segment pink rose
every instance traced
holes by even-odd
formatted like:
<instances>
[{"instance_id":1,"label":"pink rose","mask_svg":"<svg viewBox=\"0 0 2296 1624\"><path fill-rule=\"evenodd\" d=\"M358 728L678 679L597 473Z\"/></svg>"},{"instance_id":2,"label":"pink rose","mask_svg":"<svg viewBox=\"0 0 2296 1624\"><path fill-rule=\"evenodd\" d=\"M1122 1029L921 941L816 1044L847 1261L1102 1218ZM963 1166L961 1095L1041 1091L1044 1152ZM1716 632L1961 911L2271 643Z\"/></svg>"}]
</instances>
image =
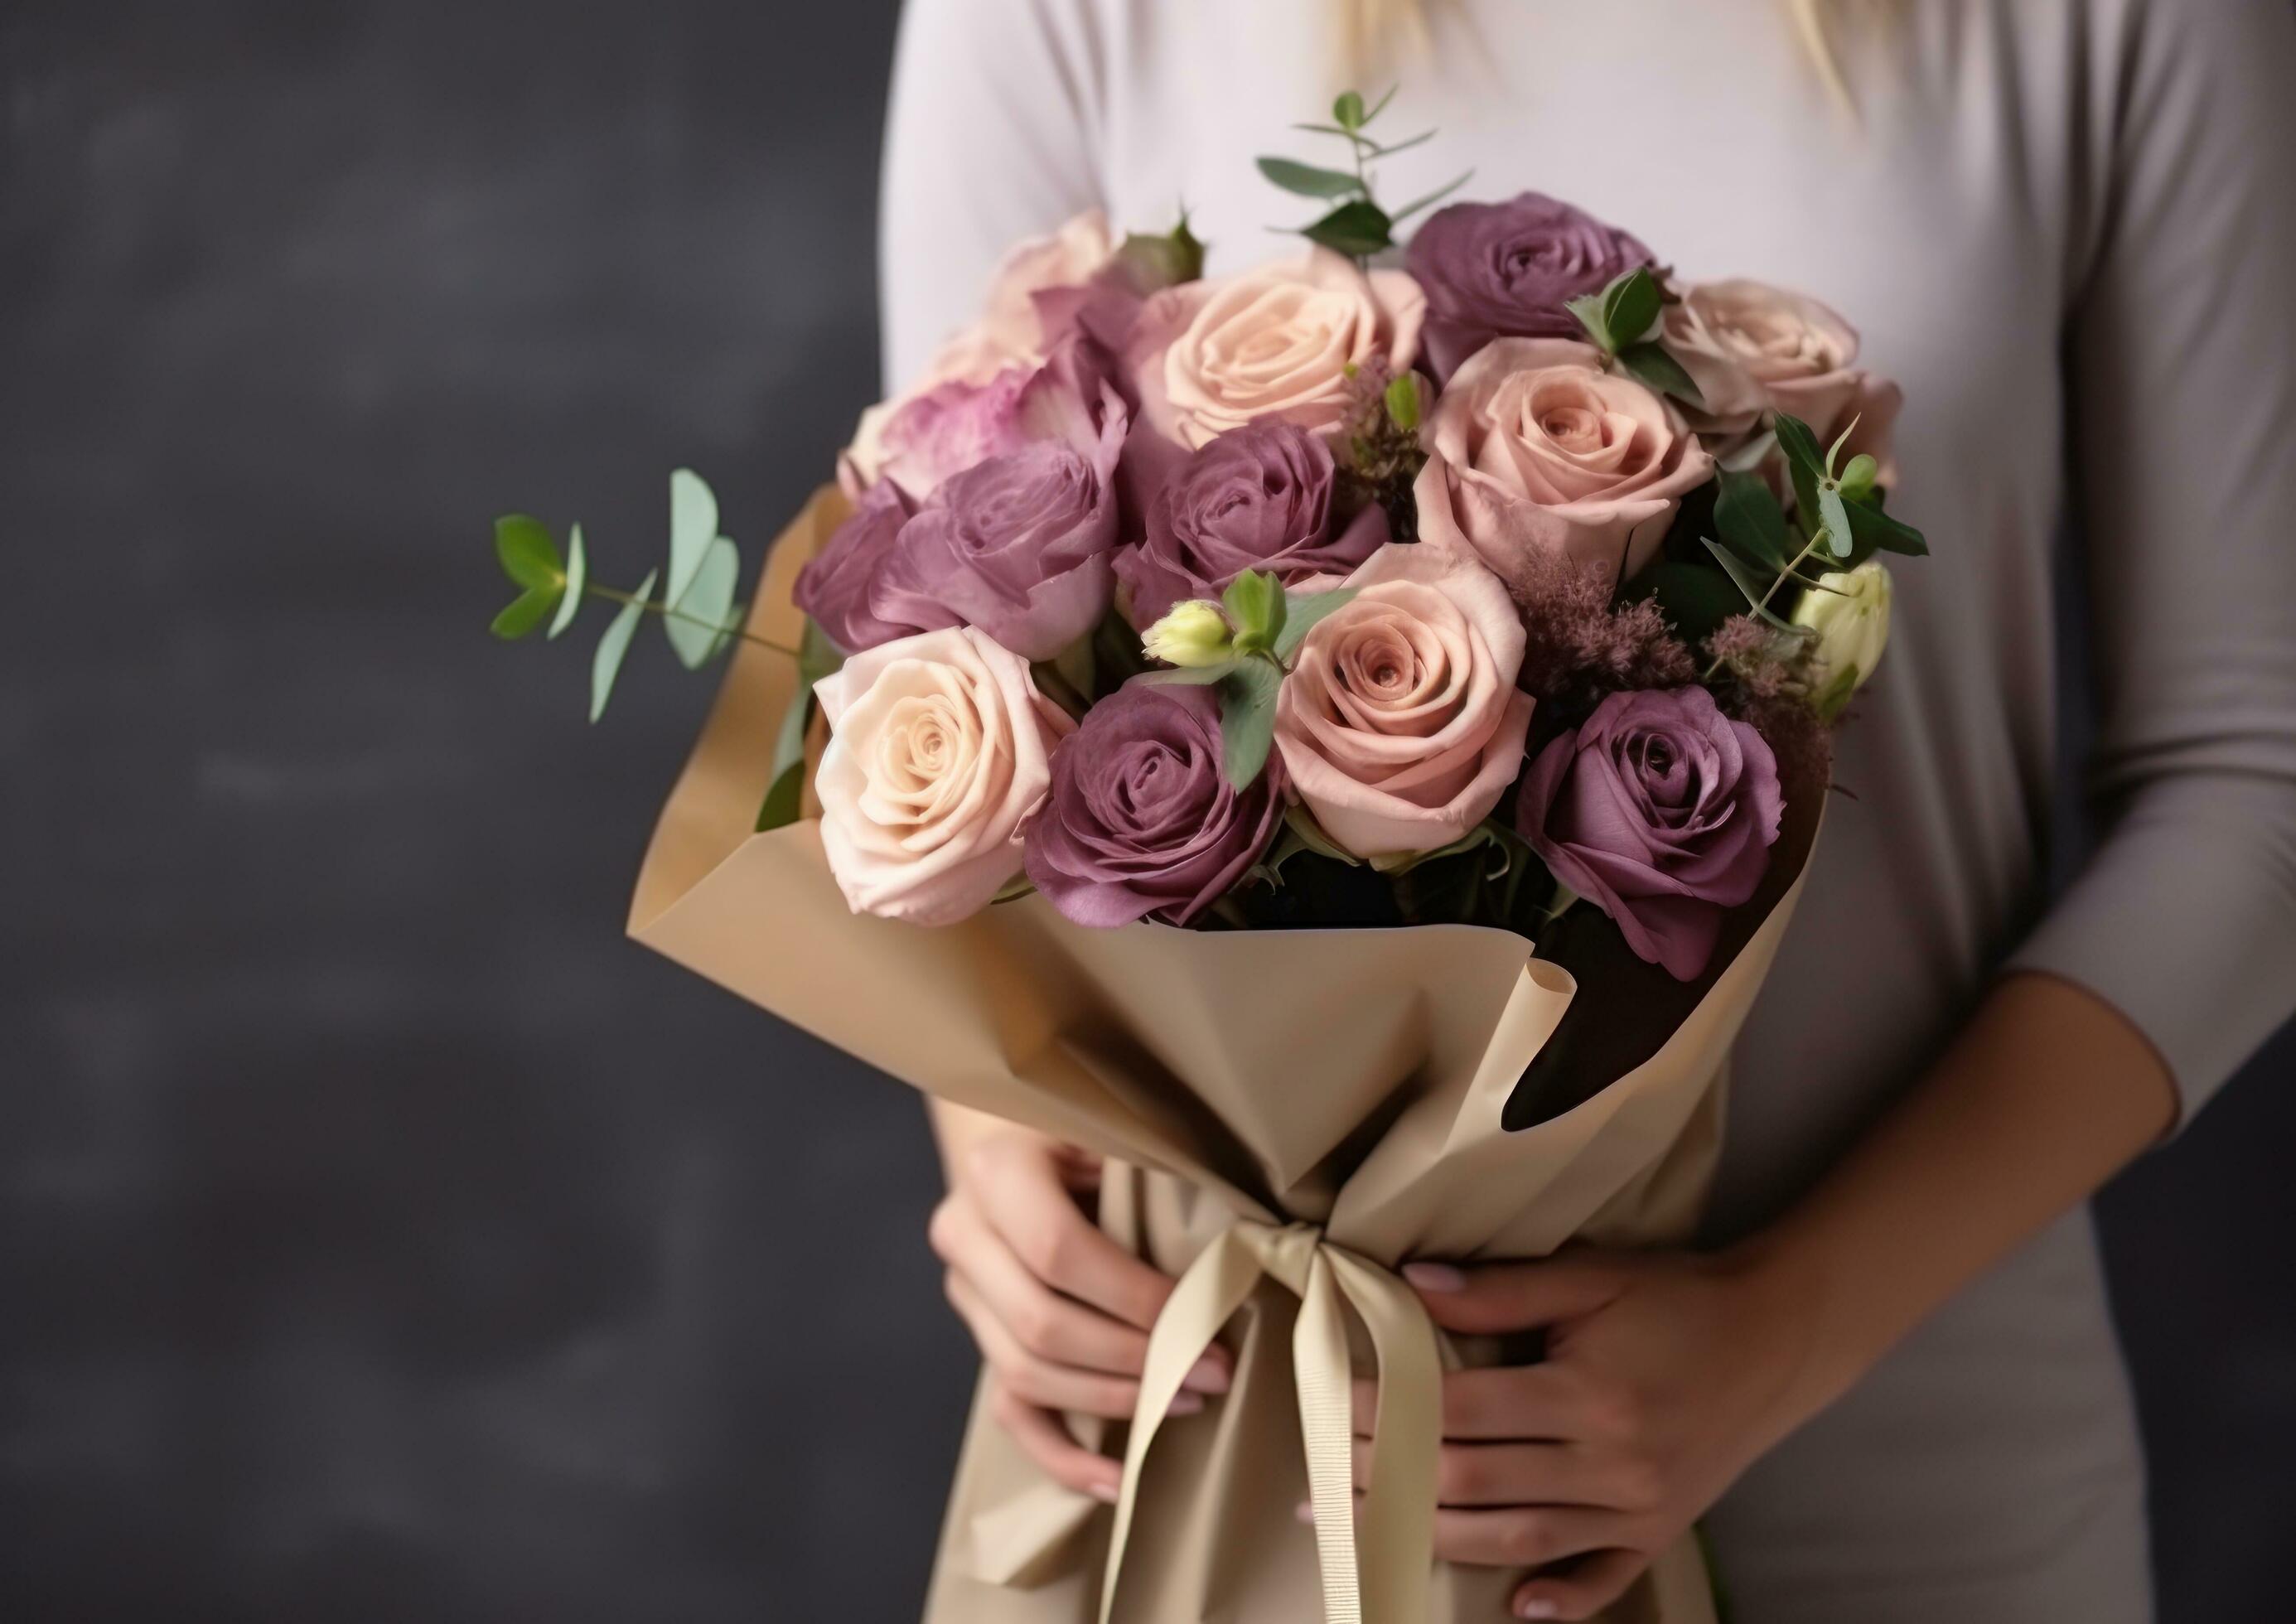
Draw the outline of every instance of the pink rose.
<instances>
[{"instance_id":1,"label":"pink rose","mask_svg":"<svg viewBox=\"0 0 2296 1624\"><path fill-rule=\"evenodd\" d=\"M1504 584L1469 554L1424 545L1389 545L1347 578L1360 592L1309 631L1279 693L1275 738L1295 793L1333 840L1361 857L1431 851L1460 839L1487 816L1521 769L1533 701L1514 686L1526 637Z\"/></svg>"},{"instance_id":2,"label":"pink rose","mask_svg":"<svg viewBox=\"0 0 2296 1624\"><path fill-rule=\"evenodd\" d=\"M1036 690L1027 663L978 630L964 627L928 632L865 650L815 686L832 733L816 781L824 812L820 835L832 875L854 911L922 924L955 923L985 906L1023 865L1021 827L1048 791L1050 749L1074 724Z\"/></svg>"},{"instance_id":3,"label":"pink rose","mask_svg":"<svg viewBox=\"0 0 2296 1624\"><path fill-rule=\"evenodd\" d=\"M853 497L880 479L895 448L887 445L888 433L911 404L939 392L935 415L985 389L1014 394L1046 357L1059 334L1047 329L1039 305L1039 294L1086 283L1111 260L1114 246L1104 216L1097 209L1076 217L1049 236L1028 240L1011 250L994 273L980 318L947 341L919 380L900 394L864 412L852 442L840 457L840 477Z\"/></svg>"},{"instance_id":4,"label":"pink rose","mask_svg":"<svg viewBox=\"0 0 2296 1624\"><path fill-rule=\"evenodd\" d=\"M1350 371L1377 361L1400 372L1415 357L1426 301L1416 283L1402 271L1364 271L1339 254L1317 246L1304 258L1275 263L1234 277L1182 284L1151 297L1139 312L1126 359L1137 378L1144 427L1193 451L1223 432L1267 418L1279 418L1312 431L1330 431L1342 422L1349 404Z\"/></svg>"},{"instance_id":5,"label":"pink rose","mask_svg":"<svg viewBox=\"0 0 2296 1624\"><path fill-rule=\"evenodd\" d=\"M1529 592L1552 557L1599 565L1614 580L1637 573L1657 552L1683 496L1712 477L1713 461L1670 404L1631 377L1603 371L1598 351L1580 343L1548 339L1504 339L1492 341L1461 367L1437 402L1423 437L1431 455L1414 488L1423 537L1472 547L1513 590Z\"/></svg>"},{"instance_id":6,"label":"pink rose","mask_svg":"<svg viewBox=\"0 0 2296 1624\"><path fill-rule=\"evenodd\" d=\"M1690 420L1716 447L1724 448L1751 435L1768 409L1784 412L1808 422L1822 445L1831 444L1856 419L1858 427L1843 455L1866 451L1889 466L1890 438L1903 397L1896 385L1857 368L1860 337L1838 314L1816 299L1744 278L1693 285L1664 311L1662 340L1695 381L1705 404Z\"/></svg>"}]
</instances>

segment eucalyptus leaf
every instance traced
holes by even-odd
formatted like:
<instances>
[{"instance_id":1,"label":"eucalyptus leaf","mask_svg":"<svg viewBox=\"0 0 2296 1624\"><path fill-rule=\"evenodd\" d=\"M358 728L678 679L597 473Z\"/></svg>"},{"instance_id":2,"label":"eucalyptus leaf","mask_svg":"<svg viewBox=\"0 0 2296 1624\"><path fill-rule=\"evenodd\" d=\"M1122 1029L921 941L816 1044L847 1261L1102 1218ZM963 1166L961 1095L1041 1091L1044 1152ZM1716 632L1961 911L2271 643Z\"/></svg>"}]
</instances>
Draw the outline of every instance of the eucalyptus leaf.
<instances>
[{"instance_id":1,"label":"eucalyptus leaf","mask_svg":"<svg viewBox=\"0 0 2296 1624\"><path fill-rule=\"evenodd\" d=\"M664 590L664 602L674 604L684 598L718 533L718 508L714 494L706 481L692 470L681 468L670 474L670 525L668 579Z\"/></svg>"},{"instance_id":2,"label":"eucalyptus leaf","mask_svg":"<svg viewBox=\"0 0 2296 1624\"><path fill-rule=\"evenodd\" d=\"M685 593L670 605L685 619L665 615L661 625L679 660L689 669L697 669L722 652L733 637L733 602L740 569L739 550L732 540L720 536L712 540Z\"/></svg>"},{"instance_id":3,"label":"eucalyptus leaf","mask_svg":"<svg viewBox=\"0 0 2296 1624\"><path fill-rule=\"evenodd\" d=\"M839 668L843 660L817 625L808 619L800 645L796 687L786 708L776 737L771 763L768 789L755 824L759 833L795 823L801 808L806 738L816 701L814 691L816 682Z\"/></svg>"},{"instance_id":4,"label":"eucalyptus leaf","mask_svg":"<svg viewBox=\"0 0 2296 1624\"><path fill-rule=\"evenodd\" d=\"M1796 501L1797 514L1806 532L1813 533L1823 520L1819 500L1819 486L1824 477L1824 456L1808 426L1790 414L1780 413L1775 415L1775 431L1779 448L1786 457Z\"/></svg>"},{"instance_id":5,"label":"eucalyptus leaf","mask_svg":"<svg viewBox=\"0 0 2296 1624\"><path fill-rule=\"evenodd\" d=\"M506 576L516 585L529 589L556 586L562 575L558 550L546 528L539 521L522 513L499 516L495 522L495 544L498 561Z\"/></svg>"},{"instance_id":6,"label":"eucalyptus leaf","mask_svg":"<svg viewBox=\"0 0 2296 1624\"><path fill-rule=\"evenodd\" d=\"M1767 482L1756 474L1726 472L1719 476L1714 519L1725 542L1744 560L1767 567L1773 573L1784 571L1793 554L1784 512Z\"/></svg>"},{"instance_id":7,"label":"eucalyptus leaf","mask_svg":"<svg viewBox=\"0 0 2296 1624\"><path fill-rule=\"evenodd\" d=\"M651 599L660 571L650 571L628 603L622 607L602 636L594 656L589 719L594 725L603 714L623 661L646 606Z\"/></svg>"},{"instance_id":8,"label":"eucalyptus leaf","mask_svg":"<svg viewBox=\"0 0 2296 1624\"><path fill-rule=\"evenodd\" d=\"M1366 200L1357 200L1342 204L1321 219L1302 229L1300 234L1320 245L1352 258L1365 258L1393 247L1392 221L1386 212Z\"/></svg>"},{"instance_id":9,"label":"eucalyptus leaf","mask_svg":"<svg viewBox=\"0 0 2296 1624\"><path fill-rule=\"evenodd\" d=\"M1349 89L1338 96L1333 103L1332 115L1334 121L1344 131L1351 132L1360 128L1367 120L1365 103L1360 93Z\"/></svg>"},{"instance_id":10,"label":"eucalyptus leaf","mask_svg":"<svg viewBox=\"0 0 2296 1624\"><path fill-rule=\"evenodd\" d=\"M1659 320L1663 302L1658 284L1646 267L1638 267L1612 280L1602 293L1602 308L1604 326L1615 347L1622 349L1641 340Z\"/></svg>"},{"instance_id":11,"label":"eucalyptus leaf","mask_svg":"<svg viewBox=\"0 0 2296 1624\"><path fill-rule=\"evenodd\" d=\"M1278 659L1288 660L1318 622L1356 597L1362 589L1350 587L1318 593L1288 595L1288 616L1274 644L1273 651Z\"/></svg>"},{"instance_id":12,"label":"eucalyptus leaf","mask_svg":"<svg viewBox=\"0 0 2296 1624\"><path fill-rule=\"evenodd\" d=\"M1770 588L1754 576L1748 566L1722 545L1709 538L1701 539L1743 596L1750 611L1773 627L1798 637L1811 636L1808 628L1797 627L1768 607L1765 599Z\"/></svg>"},{"instance_id":13,"label":"eucalyptus leaf","mask_svg":"<svg viewBox=\"0 0 2296 1624\"><path fill-rule=\"evenodd\" d=\"M1819 512L1825 533L1825 551L1837 559L1846 559L1854 548L1854 535L1847 504L1837 487L1829 481L1819 485L1817 494Z\"/></svg>"},{"instance_id":14,"label":"eucalyptus leaf","mask_svg":"<svg viewBox=\"0 0 2296 1624\"><path fill-rule=\"evenodd\" d=\"M1619 352L1619 362L1629 374L1654 390L1675 398L1693 407L1703 408L1703 397L1690 374L1672 354L1657 341L1644 341L1628 345Z\"/></svg>"},{"instance_id":15,"label":"eucalyptus leaf","mask_svg":"<svg viewBox=\"0 0 2296 1624\"><path fill-rule=\"evenodd\" d=\"M1910 556L1927 556L1929 550L1923 533L1885 513L1878 506L1851 500L1845 504L1853 544L1849 553L1853 562L1861 562L1879 550Z\"/></svg>"},{"instance_id":16,"label":"eucalyptus leaf","mask_svg":"<svg viewBox=\"0 0 2296 1624\"><path fill-rule=\"evenodd\" d=\"M1385 111L1399 90L1399 81L1392 86L1362 116L1358 127L1366 126L1373 121Z\"/></svg>"},{"instance_id":17,"label":"eucalyptus leaf","mask_svg":"<svg viewBox=\"0 0 2296 1624\"><path fill-rule=\"evenodd\" d=\"M1474 171L1470 169L1446 185L1405 205L1391 216L1390 224L1403 221L1451 195L1472 179Z\"/></svg>"},{"instance_id":18,"label":"eucalyptus leaf","mask_svg":"<svg viewBox=\"0 0 2296 1624\"><path fill-rule=\"evenodd\" d=\"M1341 198L1360 195L1364 191L1363 182L1353 173L1312 166L1280 157L1267 156L1258 159L1258 168L1266 178L1277 186L1294 194L1319 198Z\"/></svg>"},{"instance_id":19,"label":"eucalyptus leaf","mask_svg":"<svg viewBox=\"0 0 2296 1624\"><path fill-rule=\"evenodd\" d=\"M490 624L490 629L496 637L508 641L521 639L536 630L561 603L562 590L556 586L530 586L498 613Z\"/></svg>"},{"instance_id":20,"label":"eucalyptus leaf","mask_svg":"<svg viewBox=\"0 0 2296 1624\"><path fill-rule=\"evenodd\" d=\"M545 636L554 641L571 625L576 617L586 586L586 557L581 525L571 526L565 567L563 597Z\"/></svg>"},{"instance_id":21,"label":"eucalyptus leaf","mask_svg":"<svg viewBox=\"0 0 2296 1624\"><path fill-rule=\"evenodd\" d=\"M1604 299L1600 293L1578 296L1565 301L1565 308L1579 323L1592 342L1605 353L1614 353L1617 348L1612 340L1604 313Z\"/></svg>"},{"instance_id":22,"label":"eucalyptus leaf","mask_svg":"<svg viewBox=\"0 0 2296 1624\"><path fill-rule=\"evenodd\" d=\"M1223 680L1218 690L1226 772L1231 784L1240 791L1252 785L1264 768L1272 742L1275 705L1283 674L1265 660L1254 660L1242 662Z\"/></svg>"}]
</instances>

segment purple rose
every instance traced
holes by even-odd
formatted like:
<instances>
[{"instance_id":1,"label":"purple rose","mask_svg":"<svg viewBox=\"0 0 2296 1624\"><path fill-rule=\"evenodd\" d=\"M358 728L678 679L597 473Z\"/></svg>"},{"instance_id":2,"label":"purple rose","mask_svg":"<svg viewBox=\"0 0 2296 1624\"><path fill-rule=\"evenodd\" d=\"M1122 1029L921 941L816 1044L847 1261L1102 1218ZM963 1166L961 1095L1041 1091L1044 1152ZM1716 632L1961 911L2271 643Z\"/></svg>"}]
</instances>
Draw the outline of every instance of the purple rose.
<instances>
[{"instance_id":1,"label":"purple rose","mask_svg":"<svg viewBox=\"0 0 2296 1624\"><path fill-rule=\"evenodd\" d=\"M1216 599L1247 569L1275 573L1289 586L1312 575L1349 573L1390 538L1384 512L1372 504L1335 536L1330 521L1335 463L1325 439L1287 422L1269 419L1218 435L1193 455L1149 504L1144 540L1116 554L1115 571L1129 590L1132 624L1144 628L1184 599Z\"/></svg>"},{"instance_id":2,"label":"purple rose","mask_svg":"<svg viewBox=\"0 0 2296 1624\"><path fill-rule=\"evenodd\" d=\"M1427 293L1426 355L1442 381L1495 336L1580 338L1584 331L1565 307L1568 299L1599 291L1625 271L1656 263L1651 252L1639 240L1554 198L1529 191L1507 203L1454 203L1428 218L1408 247L1406 267Z\"/></svg>"},{"instance_id":3,"label":"purple rose","mask_svg":"<svg viewBox=\"0 0 2296 1624\"><path fill-rule=\"evenodd\" d=\"M898 407L879 431L877 479L893 480L920 501L957 473L1037 440L1062 438L1086 448L1100 436L1109 398L1121 398L1120 371L1109 350L1072 316L1065 317L1043 362L1010 365L982 380L953 379L929 389Z\"/></svg>"},{"instance_id":4,"label":"purple rose","mask_svg":"<svg viewBox=\"0 0 2296 1624\"><path fill-rule=\"evenodd\" d=\"M1222 769L1223 743L1218 707L1209 688L1133 682L1101 701L1053 752L1048 797L1025 832L1025 870L1029 880L1070 921L1090 927L1116 927L1149 916L1183 925L1229 890L1269 844L1280 823L1283 803L1280 761L1272 755L1263 774L1242 794L1230 786Z\"/></svg>"},{"instance_id":5,"label":"purple rose","mask_svg":"<svg viewBox=\"0 0 2296 1624\"><path fill-rule=\"evenodd\" d=\"M1633 952L1683 981L1699 977L1713 952L1725 911L1750 900L1767 870L1784 808L1775 757L1754 726L1723 716L1707 689L1689 687L1611 693L1582 726L1556 737L1538 756L1519 787L1517 828L1562 883L1598 906L1618 924Z\"/></svg>"},{"instance_id":6,"label":"purple rose","mask_svg":"<svg viewBox=\"0 0 2296 1624\"><path fill-rule=\"evenodd\" d=\"M818 554L801 568L793 586L792 598L842 652L849 655L928 627L883 619L870 609L869 592L895 554L900 533L915 510L906 496L891 481L881 481L865 491L853 513L838 527Z\"/></svg>"}]
</instances>

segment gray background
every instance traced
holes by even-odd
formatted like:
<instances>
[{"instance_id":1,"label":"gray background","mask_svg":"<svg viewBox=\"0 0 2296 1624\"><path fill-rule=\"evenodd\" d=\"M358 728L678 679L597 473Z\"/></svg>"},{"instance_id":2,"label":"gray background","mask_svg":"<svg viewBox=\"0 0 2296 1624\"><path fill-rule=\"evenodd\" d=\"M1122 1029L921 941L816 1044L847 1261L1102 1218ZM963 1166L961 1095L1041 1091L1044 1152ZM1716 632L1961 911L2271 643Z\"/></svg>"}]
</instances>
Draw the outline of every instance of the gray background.
<instances>
[{"instance_id":1,"label":"gray background","mask_svg":"<svg viewBox=\"0 0 2296 1624\"><path fill-rule=\"evenodd\" d=\"M485 521L507 505L585 522L603 570L627 584L660 548L667 468L690 460L718 485L732 533L760 543L816 480L874 377L870 216L892 0L508 4L11 0L0 12L0 1616L11 1620L899 1620L914 1616L971 1367L921 1239L937 1177L910 1097L620 940L616 928L647 828L709 696L647 636L605 726L584 726L581 645L500 649L482 631L498 598ZM2267 1620L2296 1484L2296 1305L2286 1290L2294 1047L2284 1038L2182 1142L2124 1177L2104 1203L2121 1311L2143 1382L2169 1624Z\"/></svg>"}]
</instances>

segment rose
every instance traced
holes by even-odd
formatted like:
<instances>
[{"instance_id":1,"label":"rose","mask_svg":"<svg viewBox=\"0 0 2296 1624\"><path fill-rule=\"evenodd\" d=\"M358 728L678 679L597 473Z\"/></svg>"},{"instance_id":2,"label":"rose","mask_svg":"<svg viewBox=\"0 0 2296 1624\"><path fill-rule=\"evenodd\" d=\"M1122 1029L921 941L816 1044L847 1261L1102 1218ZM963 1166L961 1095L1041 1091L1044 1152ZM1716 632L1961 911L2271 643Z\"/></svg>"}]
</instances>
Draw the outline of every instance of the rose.
<instances>
[{"instance_id":1,"label":"rose","mask_svg":"<svg viewBox=\"0 0 2296 1624\"><path fill-rule=\"evenodd\" d=\"M1332 839L1365 858L1432 850L1459 840L1487 816L1521 768L1533 701L1514 686L1526 637L1504 585L1470 554L1423 545L1389 545L1349 578L1357 595L1320 620L1304 638L1278 696L1275 738L1295 791Z\"/></svg>"},{"instance_id":2,"label":"rose","mask_svg":"<svg viewBox=\"0 0 2296 1624\"><path fill-rule=\"evenodd\" d=\"M1371 504L1334 534L1331 512L1336 464L1325 441L1289 422L1269 421L1231 431L1210 440L1178 468L1150 503L1144 540L1118 553L1114 569L1128 588L1132 624L1145 628L1180 600L1217 598L1245 570L1267 570L1291 586L1313 574L1346 574L1390 538L1384 512Z\"/></svg>"},{"instance_id":3,"label":"rose","mask_svg":"<svg viewBox=\"0 0 2296 1624\"><path fill-rule=\"evenodd\" d=\"M1225 778L1219 713L1209 688L1133 682L1100 701L1053 755L1051 791L1025 836L1027 876L1065 917L1081 925L1111 928L1148 916L1185 925L1233 888L1274 837L1283 806L1282 769L1275 759L1241 793Z\"/></svg>"},{"instance_id":4,"label":"rose","mask_svg":"<svg viewBox=\"0 0 2296 1624\"><path fill-rule=\"evenodd\" d=\"M1860 349L1859 335L1837 313L1816 299L1745 278L1693 285L1664 311L1661 340L1698 386L1703 403L1691 419L1720 447L1751 433L1765 410L1783 411L1807 422L1822 443L1829 445L1856 420L1857 428L1844 455L1865 450L1883 464L1882 484L1893 481L1888 442L1903 398L1897 386L1853 366Z\"/></svg>"},{"instance_id":5,"label":"rose","mask_svg":"<svg viewBox=\"0 0 2296 1624\"><path fill-rule=\"evenodd\" d=\"M1057 334L1046 329L1038 295L1086 283L1110 261L1114 247L1104 216L1096 209L1076 217L1050 235L1024 241L1010 250L993 274L981 316L943 345L920 378L907 389L863 413L853 440L840 458L840 477L851 496L876 482L890 453L884 441L889 429L908 405L946 385L988 386L1008 370L1019 369L1022 378L1046 357Z\"/></svg>"},{"instance_id":6,"label":"rose","mask_svg":"<svg viewBox=\"0 0 2296 1624\"><path fill-rule=\"evenodd\" d=\"M1726 910L1749 901L1768 866L1768 849L1779 833L1784 804L1774 753L1753 726L1722 715L1707 689L1686 687L1614 693L1599 703L1585 725L1557 736L1538 755L1519 790L1517 827L1558 881L1611 917L1634 953L1683 981L1699 977L1712 955Z\"/></svg>"},{"instance_id":7,"label":"rose","mask_svg":"<svg viewBox=\"0 0 2296 1624\"><path fill-rule=\"evenodd\" d=\"M1113 357L1080 331L1071 331L1055 341L1040 364L1006 367L984 381L951 381L921 393L903 405L883 426L879 442L878 482L894 481L917 499L931 495L946 479L1038 439L1062 437L1086 442L1096 434L1103 401L1118 392Z\"/></svg>"},{"instance_id":8,"label":"rose","mask_svg":"<svg viewBox=\"0 0 2296 1624\"><path fill-rule=\"evenodd\" d=\"M1888 643L1893 589L1891 576L1878 560L1870 560L1849 571L1829 571L1818 578L1818 587L1804 593L1792 618L1795 624L1814 630L1808 654L1822 708L1834 712L1871 677Z\"/></svg>"},{"instance_id":9,"label":"rose","mask_svg":"<svg viewBox=\"0 0 2296 1624\"><path fill-rule=\"evenodd\" d=\"M1712 477L1712 461L1670 404L1634 379L1602 369L1600 354L1589 346L1554 340L1498 339L1462 366L1437 402L1423 438L1431 455L1414 488L1423 537L1469 545L1518 593L1528 593L1551 558L1601 566L1612 580L1633 576L1656 554L1683 495Z\"/></svg>"},{"instance_id":10,"label":"rose","mask_svg":"<svg viewBox=\"0 0 2296 1624\"><path fill-rule=\"evenodd\" d=\"M1118 537L1117 502L1112 480L1127 421L1119 406L1111 408L1099 445L1089 454L1063 440L1040 441L988 461L948 480L901 531L898 545L871 587L871 611L884 619L925 626L962 623L977 627L1025 659L1050 660L1094 628L1110 604L1115 584L1109 554Z\"/></svg>"},{"instance_id":11,"label":"rose","mask_svg":"<svg viewBox=\"0 0 2296 1624\"><path fill-rule=\"evenodd\" d=\"M925 633L866 649L815 686L832 734L815 781L824 811L820 835L831 872L854 911L922 924L951 923L985 906L1022 865L1021 826L1048 791L1051 748L1074 724L1037 692L1026 662L977 630L964 627Z\"/></svg>"},{"instance_id":12,"label":"rose","mask_svg":"<svg viewBox=\"0 0 2296 1624\"><path fill-rule=\"evenodd\" d=\"M1427 354L1439 379L1447 380L1490 340L1503 336L1576 338L1583 330L1566 307L1570 299L1598 291L1625 271L1654 264L1653 255L1636 239L1549 196L1529 191L1505 203L1456 203L1435 213L1415 234L1406 263L1427 294Z\"/></svg>"},{"instance_id":13,"label":"rose","mask_svg":"<svg viewBox=\"0 0 2296 1624\"><path fill-rule=\"evenodd\" d=\"M800 568L793 586L792 598L841 652L850 654L912 634L922 627L880 618L870 607L870 591L898 550L900 533L915 509L899 488L890 481L870 488L818 553Z\"/></svg>"},{"instance_id":14,"label":"rose","mask_svg":"<svg viewBox=\"0 0 2296 1624\"><path fill-rule=\"evenodd\" d=\"M1228 279L1186 283L1156 294L1142 307L1126 356L1140 390L1144 426L1190 450L1258 419L1279 418L1312 431L1329 431L1343 422L1351 402L1351 370L1378 362L1400 372L1416 354L1424 300L1415 283L1401 271L1365 271L1340 254L1317 246L1304 259L1275 263Z\"/></svg>"}]
</instances>

